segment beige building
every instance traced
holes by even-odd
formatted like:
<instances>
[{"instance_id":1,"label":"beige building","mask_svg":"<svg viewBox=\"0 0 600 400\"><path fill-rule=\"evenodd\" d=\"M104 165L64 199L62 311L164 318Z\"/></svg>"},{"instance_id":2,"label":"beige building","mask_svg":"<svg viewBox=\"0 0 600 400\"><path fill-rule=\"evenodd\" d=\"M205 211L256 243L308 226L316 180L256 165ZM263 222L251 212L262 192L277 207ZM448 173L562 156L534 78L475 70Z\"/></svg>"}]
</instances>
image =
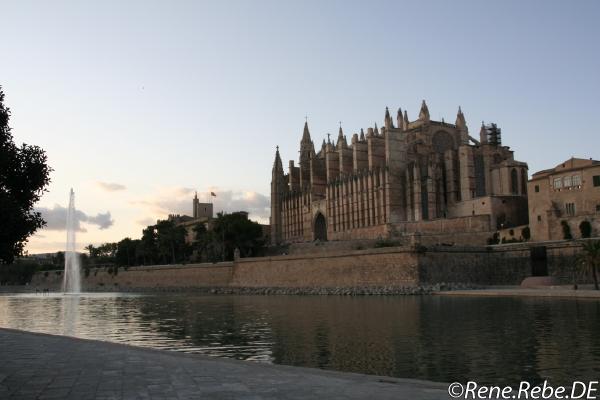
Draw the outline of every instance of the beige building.
<instances>
[{"instance_id":1,"label":"beige building","mask_svg":"<svg viewBox=\"0 0 600 400\"><path fill-rule=\"evenodd\" d=\"M532 239L538 241L564 239L564 225L567 224L574 239L581 237L580 224L584 221L588 221L592 227L592 236L598 236L600 232L600 161L585 159L572 158L551 169L536 172L528 183L529 197L529 216Z\"/></svg>"},{"instance_id":2,"label":"beige building","mask_svg":"<svg viewBox=\"0 0 600 400\"><path fill-rule=\"evenodd\" d=\"M192 202L192 216L173 214L169 215L168 219L176 223L177 225L182 226L186 229L186 243L191 245L195 240L196 235L194 228L199 224L203 224L208 227L209 222L213 219L213 204L209 202L200 202L196 192Z\"/></svg>"},{"instance_id":3,"label":"beige building","mask_svg":"<svg viewBox=\"0 0 600 400\"><path fill-rule=\"evenodd\" d=\"M383 127L379 130L377 125L347 138L340 127L337 141L326 138L317 153L306 123L301 138L299 166L290 160L286 174L277 149L272 172L271 197L271 244L329 240L369 239L397 237L411 234L438 235L440 241L446 241L484 244L490 233L499 228L527 224L527 164L514 160L512 151L502 144L500 131L495 124L482 125L478 140L470 136L463 112L459 109L454 124L431 120L427 105L423 101L418 118L410 122L406 111L398 110L395 122L386 108Z\"/></svg>"}]
</instances>

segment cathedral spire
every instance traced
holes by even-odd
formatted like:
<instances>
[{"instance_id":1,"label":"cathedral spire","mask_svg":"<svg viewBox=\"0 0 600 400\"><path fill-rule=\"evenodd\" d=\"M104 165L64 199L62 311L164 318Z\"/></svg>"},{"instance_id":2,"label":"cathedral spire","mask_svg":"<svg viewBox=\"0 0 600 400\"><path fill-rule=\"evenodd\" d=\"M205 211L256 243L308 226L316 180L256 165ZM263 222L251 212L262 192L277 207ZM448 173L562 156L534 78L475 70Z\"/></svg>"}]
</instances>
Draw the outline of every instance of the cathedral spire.
<instances>
[{"instance_id":1,"label":"cathedral spire","mask_svg":"<svg viewBox=\"0 0 600 400\"><path fill-rule=\"evenodd\" d=\"M302 142L310 142L311 140L311 139L308 126L307 121L306 121L304 126L302 138Z\"/></svg>"},{"instance_id":2,"label":"cathedral spire","mask_svg":"<svg viewBox=\"0 0 600 400\"><path fill-rule=\"evenodd\" d=\"M311 139L309 131L307 122L305 122L303 132L302 139L300 143L300 164L304 167L306 172L309 165L310 159L315 153L314 145Z\"/></svg>"},{"instance_id":3,"label":"cathedral spire","mask_svg":"<svg viewBox=\"0 0 600 400\"><path fill-rule=\"evenodd\" d=\"M430 120L430 116L428 108L426 103L423 99L419 115L419 120L427 122Z\"/></svg>"},{"instance_id":4,"label":"cathedral spire","mask_svg":"<svg viewBox=\"0 0 600 400\"><path fill-rule=\"evenodd\" d=\"M408 130L409 126L409 121L407 113L407 111L405 108L404 113L404 120L403 127L404 125L404 130Z\"/></svg>"},{"instance_id":5,"label":"cathedral spire","mask_svg":"<svg viewBox=\"0 0 600 400\"><path fill-rule=\"evenodd\" d=\"M273 167L273 171L279 171L283 172L283 168L282 163L280 156L279 150L279 146L276 146L276 151L274 163Z\"/></svg>"},{"instance_id":6,"label":"cathedral spire","mask_svg":"<svg viewBox=\"0 0 600 400\"><path fill-rule=\"evenodd\" d=\"M403 120L402 111L400 107L398 110L396 120L397 118L397 123L398 129L402 130L404 129L403 124Z\"/></svg>"},{"instance_id":7,"label":"cathedral spire","mask_svg":"<svg viewBox=\"0 0 600 400\"><path fill-rule=\"evenodd\" d=\"M365 140L365 136L363 128L361 128L360 133L360 140L363 141Z\"/></svg>"},{"instance_id":8,"label":"cathedral spire","mask_svg":"<svg viewBox=\"0 0 600 400\"><path fill-rule=\"evenodd\" d=\"M340 124L339 132L338 136L337 147L338 149L343 148L347 148L347 142L342 130L341 123Z\"/></svg>"},{"instance_id":9,"label":"cathedral spire","mask_svg":"<svg viewBox=\"0 0 600 400\"><path fill-rule=\"evenodd\" d=\"M386 107L384 122L385 129L387 130L393 128L393 122L390 115L388 107Z\"/></svg>"},{"instance_id":10,"label":"cathedral spire","mask_svg":"<svg viewBox=\"0 0 600 400\"><path fill-rule=\"evenodd\" d=\"M460 105L458 109L455 125L460 130L468 131L466 124L466 121L463 113L462 112Z\"/></svg>"},{"instance_id":11,"label":"cathedral spire","mask_svg":"<svg viewBox=\"0 0 600 400\"><path fill-rule=\"evenodd\" d=\"M376 122L374 125L374 133L375 135L379 135L379 131Z\"/></svg>"}]
</instances>

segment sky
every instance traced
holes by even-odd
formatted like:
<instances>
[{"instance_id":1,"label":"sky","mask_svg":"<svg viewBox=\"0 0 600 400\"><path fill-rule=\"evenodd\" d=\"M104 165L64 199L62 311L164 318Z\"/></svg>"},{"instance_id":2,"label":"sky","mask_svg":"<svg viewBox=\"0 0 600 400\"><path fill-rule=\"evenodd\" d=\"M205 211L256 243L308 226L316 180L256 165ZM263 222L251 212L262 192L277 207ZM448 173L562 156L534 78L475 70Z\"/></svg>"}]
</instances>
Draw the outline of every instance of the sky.
<instances>
[{"instance_id":1,"label":"sky","mask_svg":"<svg viewBox=\"0 0 600 400\"><path fill-rule=\"evenodd\" d=\"M516 159L528 162L530 173L553 166L571 157L600 158L600 135L593 121L600 108L600 2L596 1L334 1L52 1L1 1L0 18L3 39L0 54L0 83L12 112L11 125L16 143L36 144L46 150L52 171L50 187L37 206L49 224L33 236L26 247L30 254L65 249L65 219L70 187L74 189L80 222L79 247L140 237L142 228L171 213L190 214L194 190L202 200L212 190L215 211L249 210L251 218L267 223L269 214L270 182L275 146L279 145L284 164L297 157L305 116L317 147L328 132L336 136L340 121L347 136L383 121L385 107L407 109L410 120L416 120L422 99L426 99L432 119L454 122L459 104L464 112L471 135L477 137L481 121L494 122L502 129L503 144L512 147Z\"/></svg>"}]
</instances>

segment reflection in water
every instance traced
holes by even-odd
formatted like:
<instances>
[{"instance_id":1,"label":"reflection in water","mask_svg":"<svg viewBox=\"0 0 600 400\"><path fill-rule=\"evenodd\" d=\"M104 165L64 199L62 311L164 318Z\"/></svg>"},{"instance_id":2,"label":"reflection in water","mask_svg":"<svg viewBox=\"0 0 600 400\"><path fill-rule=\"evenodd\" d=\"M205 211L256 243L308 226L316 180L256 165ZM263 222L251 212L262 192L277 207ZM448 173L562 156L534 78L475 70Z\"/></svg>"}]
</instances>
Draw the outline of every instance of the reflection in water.
<instances>
[{"instance_id":1,"label":"reflection in water","mask_svg":"<svg viewBox=\"0 0 600 400\"><path fill-rule=\"evenodd\" d=\"M62 327L62 335L73 336L77 336L77 330L79 319L79 303L80 299L79 295L75 295L65 294L61 302L60 302L62 309L62 317L60 326Z\"/></svg>"},{"instance_id":2,"label":"reflection in water","mask_svg":"<svg viewBox=\"0 0 600 400\"><path fill-rule=\"evenodd\" d=\"M247 360L448 382L472 380L490 384L515 383L521 380L538 381L548 379L555 384L569 383L573 380L595 379L600 373L600 303L592 301L504 298L465 298L432 296L366 297L286 296L237 296L167 295L84 294L80 296L40 296L28 295L0 296L0 326L4 327L125 343L141 346Z\"/></svg>"}]
</instances>

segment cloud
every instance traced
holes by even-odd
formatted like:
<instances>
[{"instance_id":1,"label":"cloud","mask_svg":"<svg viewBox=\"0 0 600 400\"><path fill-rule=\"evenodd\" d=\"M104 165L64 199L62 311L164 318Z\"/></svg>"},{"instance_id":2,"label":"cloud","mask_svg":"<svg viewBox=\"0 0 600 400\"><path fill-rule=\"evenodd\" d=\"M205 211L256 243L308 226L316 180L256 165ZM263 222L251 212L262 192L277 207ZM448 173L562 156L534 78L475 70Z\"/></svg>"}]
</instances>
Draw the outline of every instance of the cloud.
<instances>
[{"instance_id":1,"label":"cloud","mask_svg":"<svg viewBox=\"0 0 600 400\"><path fill-rule=\"evenodd\" d=\"M111 217L111 213L108 211L105 213L99 213L95 216L88 216L87 223L92 224L98 225L99 229L101 230L106 229L113 225L114 222Z\"/></svg>"},{"instance_id":2,"label":"cloud","mask_svg":"<svg viewBox=\"0 0 600 400\"><path fill-rule=\"evenodd\" d=\"M67 208L61 206L57 204L52 208L39 207L35 210L41 213L43 218L47 223L44 229L61 231L66 230ZM79 210L75 210L76 218L75 229L80 232L84 232L88 231L80 224L83 222L92 225L97 225L99 229L103 230L108 228L114 224L114 220L112 220L111 214L108 210L106 213L99 213L95 216L87 214Z\"/></svg>"},{"instance_id":3,"label":"cloud","mask_svg":"<svg viewBox=\"0 0 600 400\"><path fill-rule=\"evenodd\" d=\"M218 197L213 197L214 211L217 212L222 210L226 212L243 211L247 211L251 218L259 220L261 222L267 222L270 215L270 199L266 196L260 193L252 191L219 191L216 187L211 189Z\"/></svg>"},{"instance_id":4,"label":"cloud","mask_svg":"<svg viewBox=\"0 0 600 400\"><path fill-rule=\"evenodd\" d=\"M125 190L126 186L116 183L104 182L100 182L100 181L96 183L100 188L106 191L111 192Z\"/></svg>"},{"instance_id":5,"label":"cloud","mask_svg":"<svg viewBox=\"0 0 600 400\"><path fill-rule=\"evenodd\" d=\"M204 193L214 192L218 197L211 197L215 214L221 211L229 212L240 211L248 211L251 218L267 224L270 213L270 199L266 196L258 192L250 191L219 190L219 188L211 187L206 191L198 194L199 198L201 202L208 201L208 196ZM155 218L164 218L170 214L175 214L192 215L192 201L194 194L194 189L183 187L164 187L159 190L157 194L148 198L132 202L132 204L145 207ZM141 220L136 222L141 224Z\"/></svg>"}]
</instances>

